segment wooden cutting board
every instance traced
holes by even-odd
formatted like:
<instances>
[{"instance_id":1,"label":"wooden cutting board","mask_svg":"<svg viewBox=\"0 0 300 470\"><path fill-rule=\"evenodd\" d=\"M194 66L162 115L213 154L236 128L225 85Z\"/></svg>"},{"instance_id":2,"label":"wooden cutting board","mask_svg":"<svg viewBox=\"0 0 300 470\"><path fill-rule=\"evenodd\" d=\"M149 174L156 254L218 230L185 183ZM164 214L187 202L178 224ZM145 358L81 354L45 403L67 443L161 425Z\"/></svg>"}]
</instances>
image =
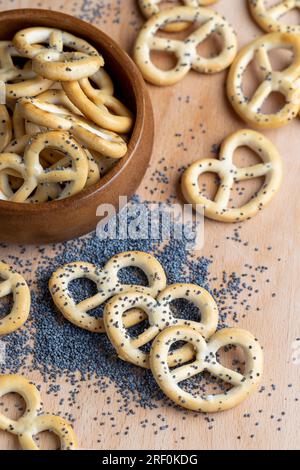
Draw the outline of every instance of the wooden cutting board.
<instances>
[{"instance_id":1,"label":"wooden cutting board","mask_svg":"<svg viewBox=\"0 0 300 470\"><path fill-rule=\"evenodd\" d=\"M72 409L80 448L101 449L284 449L297 449L300 444L300 365L295 365L292 360L300 333L300 298L299 287L300 265L299 260L300 236L299 176L300 170L299 137L300 123L298 119L283 129L265 132L278 148L284 161L285 173L281 191L270 205L255 218L240 225L236 234L237 226L220 224L205 220L205 244L201 254L208 257L213 254L214 258L211 275L221 279L223 271L242 273L245 264L268 267L267 275L257 277L259 294L253 294L251 309L244 318L240 318L239 326L248 329L258 336L265 352L265 368L261 393L256 393L235 410L213 416L212 424L207 423L210 419L163 406L154 410L137 409L133 417L117 412L117 394L111 389L111 404L107 404L104 396L88 394L88 382L77 398L78 409ZM150 194L146 188L161 158L165 158L166 173L169 178L169 194L178 194L179 173L176 169L202 157L211 156L211 148L231 132L246 127L229 107L224 91L226 73L207 77L192 72L183 81L172 87L164 88L149 87L156 120L156 136L152 164L138 192L141 199L150 199ZM0 9L27 7L51 8L75 15L92 22L109 34L130 53L137 30L142 22L135 0L91 1L12 1L0 0ZM240 47L262 33L249 15L246 0L221 0L213 7L230 21L237 32ZM57 398L45 394L46 386L41 387L46 410L58 410L58 400L64 396L64 382L61 378L62 387ZM17 449L18 445L15 438L0 431L0 449ZM149 426L143 427L143 421L156 422L159 428L162 417L169 427L157 433ZM21 251L11 246L5 249L0 247L0 258L5 260ZM99 425L102 410L116 417L117 425L114 431L108 418L104 419L104 425ZM29 248L26 256L31 259L34 273L35 258L39 256L37 248ZM168 194L157 191L152 200L164 199ZM30 378L38 384L41 380L40 376L32 371ZM68 413L68 406L59 409ZM127 433L122 432L126 426L130 427ZM239 238L247 243L238 243Z\"/></svg>"}]
</instances>

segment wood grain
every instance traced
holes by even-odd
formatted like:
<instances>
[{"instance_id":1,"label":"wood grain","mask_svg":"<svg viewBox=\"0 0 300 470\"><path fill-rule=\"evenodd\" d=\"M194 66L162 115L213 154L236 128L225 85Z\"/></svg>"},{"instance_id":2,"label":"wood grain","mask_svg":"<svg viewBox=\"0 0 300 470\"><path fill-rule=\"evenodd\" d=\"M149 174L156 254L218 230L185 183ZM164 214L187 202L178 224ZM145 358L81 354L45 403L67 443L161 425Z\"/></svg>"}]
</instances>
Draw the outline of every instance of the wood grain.
<instances>
[{"instance_id":1,"label":"wood grain","mask_svg":"<svg viewBox=\"0 0 300 470\"><path fill-rule=\"evenodd\" d=\"M300 165L298 138L300 122L296 119L292 124L280 130L265 132L278 148L284 160L285 176L282 188L271 204L255 218L240 225L239 231L240 237L247 245L235 241L234 231L237 226L205 221L205 244L202 254L206 256L214 255L211 276L222 277L222 271L242 273L246 263L255 266L268 266L267 276L258 276L258 294L251 299L251 311L242 319L243 306L240 305L240 326L248 329L258 336L265 351L264 391L254 395L237 409L214 416L212 430L202 414L196 417L168 408L149 410L138 409L136 415L131 417L116 412L116 393L111 389L112 402L108 406L103 397L89 394L88 389L84 389L79 396L80 410L72 410L77 419L75 425L81 448L105 449L297 449L300 444L299 412L300 384L299 366L292 364L292 345L300 334L300 295L298 287L300 272L299 256L300 240L300 206L298 201ZM178 190L179 172L170 167L178 168L202 157L211 156L212 145L219 144L226 135L245 126L234 114L228 105L224 90L226 73L208 77L191 72L187 78L171 88L157 88L148 86L151 95L156 121L156 137L152 163L138 193L142 199L150 197L146 187L162 156L166 159L167 173L170 180L168 191L173 194ZM112 0L109 8L96 6L97 2L77 2L53 0L43 2L42 7L60 9L68 13L76 14L94 23L110 35L130 53L137 28L142 21L134 0L119 2ZM245 44L261 33L251 18L244 0L221 0L214 7L231 21L238 34L239 47ZM151 429L143 429L140 424L144 419L159 422L157 417L160 413L167 421L170 429L157 434ZM118 421L116 429L113 433L108 418L102 427L92 417L101 415L102 410L111 411ZM38 1L1 1L1 9L42 6ZM16 440L5 433L0 433L0 449L16 449ZM45 409L55 412L58 407L59 398L44 394ZM0 258L6 259L19 251L11 246L0 251ZM39 254L34 246L26 254L32 259ZM160 195L158 190L152 198L163 200L167 194ZM39 384L40 377L34 373L29 377ZM67 385L64 385L59 395L67 393ZM129 426L129 433L124 436L124 426ZM176 432L169 431L174 427L178 428ZM42 393L47 389L42 384Z\"/></svg>"}]
</instances>

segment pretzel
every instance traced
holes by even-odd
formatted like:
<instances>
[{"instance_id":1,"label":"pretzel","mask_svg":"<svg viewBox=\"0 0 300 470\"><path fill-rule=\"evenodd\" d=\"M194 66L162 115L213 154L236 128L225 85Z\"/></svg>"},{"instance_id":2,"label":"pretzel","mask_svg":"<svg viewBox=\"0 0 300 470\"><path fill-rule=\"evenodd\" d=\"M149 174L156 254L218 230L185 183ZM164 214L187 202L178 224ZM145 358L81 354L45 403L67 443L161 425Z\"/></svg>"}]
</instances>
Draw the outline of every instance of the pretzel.
<instances>
[{"instance_id":1,"label":"pretzel","mask_svg":"<svg viewBox=\"0 0 300 470\"><path fill-rule=\"evenodd\" d=\"M282 179L282 163L280 155L274 145L265 137L260 133L250 130L240 130L226 138L221 147L219 160L215 159L208 159L198 160L187 169L183 175L182 180L182 191L185 198L190 204L204 206L204 213L206 217L223 222L239 222L252 217L256 215L264 206L270 202L280 187ZM265 181L262 187L248 203L238 208L229 208L228 205L232 188L235 182L257 178L265 175ZM200 175L207 172L217 173L221 181L218 191L213 201L204 196L199 189L198 179ZM250 148L261 158L263 162L252 166L239 168L234 165L233 160L233 156L236 149L245 146Z\"/></svg>"},{"instance_id":2,"label":"pretzel","mask_svg":"<svg viewBox=\"0 0 300 470\"><path fill-rule=\"evenodd\" d=\"M134 289L139 291L156 297L160 291L166 287L166 277L163 269L159 262L152 256L146 253L133 251L118 254L111 258L106 264L102 270L90 263L82 262L76 262L68 264L58 269L52 276L49 282L49 287L54 303L67 320L79 327L90 331L99 333L105 331L103 319L91 316L88 312L93 309L101 305L110 298L122 292L126 292ZM69 284L72 280L86 278L92 280L96 285L98 290L97 294L76 304L69 290ZM120 282L118 276L119 269L133 266L139 268L146 274L149 283L148 287L132 285L125 285ZM134 325L145 318L146 316L136 311L127 316L126 323L127 327Z\"/></svg>"},{"instance_id":3,"label":"pretzel","mask_svg":"<svg viewBox=\"0 0 300 470\"><path fill-rule=\"evenodd\" d=\"M136 291L123 293L114 297L106 304L103 317L106 332L119 357L140 367L149 368L149 354L139 349L150 342L164 329L172 325L187 325L193 328L205 337L209 337L216 331L218 322L218 309L213 298L206 290L196 285L186 284L175 284L168 287L159 294L156 301L151 295ZM150 326L136 338L131 338L124 324L123 319L125 313L131 308L142 309L147 315ZM175 318L170 308L170 303L174 300L183 298L192 302L202 311L202 322L197 322ZM192 351L188 349L188 356L183 359L180 349L172 353L172 362L177 362L186 361L192 359L193 355Z\"/></svg>"},{"instance_id":4,"label":"pretzel","mask_svg":"<svg viewBox=\"0 0 300 470\"><path fill-rule=\"evenodd\" d=\"M75 80L94 74L100 67L104 65L104 61L95 48L91 46L88 42L76 37L69 33L52 28L38 27L34 27L20 30L15 36L13 40L14 45L21 54L26 57L32 58L32 68L37 74L54 81ZM63 52L64 47L72 48L76 52ZM38 43L47 43L50 47L39 46Z\"/></svg>"},{"instance_id":5,"label":"pretzel","mask_svg":"<svg viewBox=\"0 0 300 470\"><path fill-rule=\"evenodd\" d=\"M10 294L13 296L13 305L10 313L3 318L0 319L0 336L9 334L15 331L25 323L29 315L30 309L30 292L26 282L23 277L6 264L0 261L0 298L4 297Z\"/></svg>"},{"instance_id":6,"label":"pretzel","mask_svg":"<svg viewBox=\"0 0 300 470\"><path fill-rule=\"evenodd\" d=\"M13 45L11 41L0 41L0 80L5 83L5 93L7 99L17 99L26 96L35 96L44 91L50 88L53 82L41 77L37 76L35 72L32 72L31 61L27 62L23 68L21 69L15 66L13 62L13 57L20 57L20 55ZM18 81L15 83L6 83L9 82L13 82Z\"/></svg>"},{"instance_id":7,"label":"pretzel","mask_svg":"<svg viewBox=\"0 0 300 470\"><path fill-rule=\"evenodd\" d=\"M12 127L11 120L9 114L5 105L1 104L0 105L0 152L8 145L12 137Z\"/></svg>"},{"instance_id":8,"label":"pretzel","mask_svg":"<svg viewBox=\"0 0 300 470\"><path fill-rule=\"evenodd\" d=\"M73 81L63 82L62 85L63 89L70 100L76 107L80 109L83 114L93 122L102 127L109 130L120 133L128 133L131 129L133 125L133 117L131 112L116 98L99 90L95 91L92 87L88 85L90 79L86 78L79 81ZM85 91L88 89L93 91L89 94Z\"/></svg>"},{"instance_id":9,"label":"pretzel","mask_svg":"<svg viewBox=\"0 0 300 470\"><path fill-rule=\"evenodd\" d=\"M139 6L143 14L147 19L159 13L160 11L159 5L163 0L138 0ZM202 6L207 6L216 2L218 0L182 0L183 4L189 7L194 7L196 8ZM164 31L169 32L175 32L182 31L189 27L190 23L188 22L182 22L180 23L176 23L167 25L164 29ZM170 8L172 4L172 0L169 0Z\"/></svg>"},{"instance_id":10,"label":"pretzel","mask_svg":"<svg viewBox=\"0 0 300 470\"><path fill-rule=\"evenodd\" d=\"M0 161L0 171L10 169L14 170L22 176L24 182L21 187L9 200L15 202L25 202L32 192L42 183L66 182L66 185L59 196L59 200L68 197L82 190L86 183L88 172L88 164L86 155L83 149L66 133L58 131L50 131L50 132L34 135L26 148L24 155L24 163L21 157L16 154L1 154ZM47 172L40 163L39 158L41 151L48 147L57 149L63 152L72 158L72 168L66 168L58 169Z\"/></svg>"},{"instance_id":11,"label":"pretzel","mask_svg":"<svg viewBox=\"0 0 300 470\"><path fill-rule=\"evenodd\" d=\"M248 0L250 10L253 17L260 27L267 32L275 32L298 33L300 32L300 25L289 24L285 24L279 20L280 18L294 9L300 7L300 4L299 0L278 0L278 2L270 7L267 7L265 0Z\"/></svg>"},{"instance_id":12,"label":"pretzel","mask_svg":"<svg viewBox=\"0 0 300 470\"><path fill-rule=\"evenodd\" d=\"M91 99L98 96L99 91L108 95L114 96L114 85L112 80L109 75L104 68L100 68L95 74L89 77L83 78L81 80L81 86L84 91ZM97 89L94 89L92 85L91 86L91 81L97 85Z\"/></svg>"},{"instance_id":13,"label":"pretzel","mask_svg":"<svg viewBox=\"0 0 300 470\"><path fill-rule=\"evenodd\" d=\"M219 72L228 67L232 62L236 54L237 48L237 42L235 33L227 21L215 12L205 8L178 7L163 11L149 19L138 35L134 48L134 59L146 80L153 84L163 86L172 85L184 78L191 69L201 73L209 74ZM159 37L155 36L158 30L163 28L171 23L177 22L181 20L200 23L199 28L190 35L183 41ZM206 58L197 53L197 47L214 32L219 33L223 40L223 47L221 52L216 57ZM178 61L176 66L168 71L160 69L152 62L150 54L152 50L172 52L176 55Z\"/></svg>"},{"instance_id":14,"label":"pretzel","mask_svg":"<svg viewBox=\"0 0 300 470\"><path fill-rule=\"evenodd\" d=\"M73 114L67 108L42 101L36 98L24 98L19 101L22 117L38 125L53 129L61 129L69 131L81 144L88 148L113 158L121 158L127 153L127 146L124 140L117 134L99 127L91 123L85 119Z\"/></svg>"},{"instance_id":15,"label":"pretzel","mask_svg":"<svg viewBox=\"0 0 300 470\"><path fill-rule=\"evenodd\" d=\"M263 352L256 338L250 333L244 330L236 328L229 328L218 331L207 342L199 332L188 326L173 326L162 331L153 342L150 355L150 363L152 372L156 381L165 394L177 405L190 410L210 413L228 410L240 404L256 389L261 379L263 368ZM203 392L196 397L180 387L179 383L205 371L231 385L231 389L218 394L207 394ZM171 345L179 341L185 341L192 344L196 354L195 362L170 370L168 363L168 355ZM218 361L217 352L222 348L230 345L241 346L245 356L245 370L243 374L235 371L224 366Z\"/></svg>"},{"instance_id":16,"label":"pretzel","mask_svg":"<svg viewBox=\"0 0 300 470\"><path fill-rule=\"evenodd\" d=\"M25 378L19 375L2 375L0 378L0 398L9 393L16 393L22 397L26 404L26 409L23 415L17 420L13 420L0 413L0 429L17 436L22 449L27 450L39 450L32 436L44 431L49 431L54 433L59 437L61 450L73 450L77 448L77 438L71 426L62 418L58 416L45 414L39 414L42 409L42 403L40 394L37 388Z\"/></svg>"},{"instance_id":17,"label":"pretzel","mask_svg":"<svg viewBox=\"0 0 300 470\"><path fill-rule=\"evenodd\" d=\"M287 124L298 114L300 103L300 93L296 81L300 75L300 38L296 34L272 33L258 38L241 50L234 61L230 70L227 82L227 93L232 106L240 117L247 122L261 129L277 128ZM254 58L259 67L259 70L262 76L262 82L256 90L251 98L246 97L243 91L243 77L246 70ZM282 71L274 71L267 53L276 48L285 48L293 51L294 58L292 64ZM272 92L278 92L284 96L286 101L281 110L276 113L263 113L261 110L265 101Z\"/></svg>"},{"instance_id":18,"label":"pretzel","mask_svg":"<svg viewBox=\"0 0 300 470\"><path fill-rule=\"evenodd\" d=\"M13 42L14 46L23 57L34 58L41 53L52 51L62 52L64 47L66 47L76 51L84 53L92 57L96 56L100 57L98 51L86 41L71 34L54 28L40 27L31 27L19 31L14 35ZM41 45L45 43L48 47Z\"/></svg>"}]
</instances>

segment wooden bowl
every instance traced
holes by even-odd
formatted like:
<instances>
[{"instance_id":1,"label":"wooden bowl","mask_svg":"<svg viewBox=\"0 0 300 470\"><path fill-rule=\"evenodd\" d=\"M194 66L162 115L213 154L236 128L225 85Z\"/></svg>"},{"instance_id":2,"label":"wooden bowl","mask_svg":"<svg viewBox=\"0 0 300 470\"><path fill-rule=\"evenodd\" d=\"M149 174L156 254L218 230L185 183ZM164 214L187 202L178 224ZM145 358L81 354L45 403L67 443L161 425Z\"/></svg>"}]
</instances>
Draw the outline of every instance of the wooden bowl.
<instances>
[{"instance_id":1,"label":"wooden bowl","mask_svg":"<svg viewBox=\"0 0 300 470\"><path fill-rule=\"evenodd\" d=\"M25 204L0 201L0 241L5 242L23 244L44 244L63 241L86 234L95 228L100 218L96 216L97 207L101 204L111 204L117 208L119 203L119 196L131 196L139 185L149 164L153 145L154 129L153 114L150 99L143 78L130 57L110 38L96 27L76 18L59 12L36 9L21 9L0 12L0 40L11 39L18 30L32 26L42 26L59 28L72 33L87 40L100 51L105 60L105 67L112 78L116 87L116 93L136 115L135 125L128 146L128 152L107 175L103 177L99 183L67 199L38 204Z\"/></svg>"}]
</instances>

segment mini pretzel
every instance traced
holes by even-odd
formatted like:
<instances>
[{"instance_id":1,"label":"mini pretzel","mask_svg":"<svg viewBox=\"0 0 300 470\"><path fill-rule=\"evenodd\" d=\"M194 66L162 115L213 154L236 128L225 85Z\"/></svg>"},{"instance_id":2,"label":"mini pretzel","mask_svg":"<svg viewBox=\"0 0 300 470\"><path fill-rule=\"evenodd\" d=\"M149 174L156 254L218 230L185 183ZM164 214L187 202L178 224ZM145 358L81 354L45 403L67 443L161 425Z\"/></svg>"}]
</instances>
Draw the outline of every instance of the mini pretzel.
<instances>
[{"instance_id":1,"label":"mini pretzel","mask_svg":"<svg viewBox=\"0 0 300 470\"><path fill-rule=\"evenodd\" d=\"M24 181L21 187L9 200L15 202L25 202L32 192L42 183L65 182L67 183L65 187L60 194L59 199L68 197L82 190L86 183L88 172L88 166L87 157L83 149L66 133L58 131L50 131L50 132L34 135L25 150L24 157L24 163L21 157L15 154L1 154L0 159L0 171L10 169L14 170L21 175ZM60 150L67 155L72 158L72 168L55 169L48 172L42 166L39 159L41 151L48 147Z\"/></svg>"},{"instance_id":2,"label":"mini pretzel","mask_svg":"<svg viewBox=\"0 0 300 470\"><path fill-rule=\"evenodd\" d=\"M188 326L173 326L162 331L153 342L150 355L150 365L155 379L161 389L172 401L180 406L190 410L210 413L228 410L240 404L256 389L261 379L263 368L263 355L261 347L252 334L242 329L234 328L223 329L214 334L207 343L199 332ZM207 394L203 392L196 397L180 387L179 383L205 371L218 378L226 383L232 385L231 389L218 394ZM168 356L171 345L179 341L185 341L193 345L196 355L195 362L170 370L168 363ZM242 347L245 357L245 370L243 374L223 366L218 360L217 353L221 348L231 345Z\"/></svg>"},{"instance_id":3,"label":"mini pretzel","mask_svg":"<svg viewBox=\"0 0 300 470\"><path fill-rule=\"evenodd\" d=\"M49 282L49 288L55 304L64 316L72 323L84 329L94 332L105 332L103 320L89 315L89 311L101 305L107 300L117 294L134 289L144 293L148 293L154 297L162 290L166 287L166 277L163 269L159 262L151 255L141 252L126 252L116 255L108 261L102 270L90 263L80 262L70 263L59 269L53 274ZM98 293L92 297L84 300L78 304L76 304L69 290L69 283L74 279L87 278L93 281L97 286ZM146 274L149 283L148 287L132 285L125 285L120 282L118 276L119 269L133 266L139 268ZM128 326L134 325L145 316L135 312L131 317L129 314L126 324Z\"/></svg>"},{"instance_id":4,"label":"mini pretzel","mask_svg":"<svg viewBox=\"0 0 300 470\"><path fill-rule=\"evenodd\" d=\"M0 105L0 152L8 145L11 140L12 136L12 127L11 120L9 114L5 105L1 104Z\"/></svg>"},{"instance_id":5,"label":"mini pretzel","mask_svg":"<svg viewBox=\"0 0 300 470\"><path fill-rule=\"evenodd\" d=\"M106 305L104 312L104 321L106 333L117 352L120 358L141 367L149 368L149 354L143 352L140 348L150 342L164 329L172 325L186 325L191 327L205 337L209 337L216 331L218 322L218 309L214 300L206 290L195 285L187 284L175 284L168 287L158 295L157 300L147 294L135 291L123 293L112 298ZM127 330L123 320L125 313L132 308L141 309L147 314L150 326L136 338L131 338ZM201 311L202 315L202 322L197 322L180 319L175 318L170 308L170 304L173 300L182 298L189 300L195 304ZM193 358L193 353L189 348L186 355L182 357L181 350L173 351L171 358L173 364L185 362Z\"/></svg>"},{"instance_id":6,"label":"mini pretzel","mask_svg":"<svg viewBox=\"0 0 300 470\"><path fill-rule=\"evenodd\" d=\"M261 134L251 130L241 130L226 138L221 147L219 160L215 159L205 159L197 161L187 169L183 175L182 182L182 190L185 198L190 204L204 206L204 212L206 217L223 222L238 222L255 216L266 204L270 202L279 188L282 180L282 163L280 155L273 144L265 137ZM232 188L235 182L247 180L265 175L265 182L262 187L248 203L238 208L229 208L228 205ZM204 196L200 191L198 181L200 175L207 172L217 173L221 181L216 195L213 201ZM251 148L264 162L252 166L239 168L234 165L233 160L233 156L236 149L245 146Z\"/></svg>"},{"instance_id":7,"label":"mini pretzel","mask_svg":"<svg viewBox=\"0 0 300 470\"><path fill-rule=\"evenodd\" d=\"M50 88L53 82L42 77L37 76L32 70L31 61L28 63L21 69L15 66L12 57L19 57L20 55L13 46L13 44L9 41L0 41L0 80L5 83L5 91L7 99L18 99L25 96L35 96L44 91ZM8 83L6 82L17 81L16 83Z\"/></svg>"},{"instance_id":8,"label":"mini pretzel","mask_svg":"<svg viewBox=\"0 0 300 470\"><path fill-rule=\"evenodd\" d=\"M233 107L243 120L261 129L277 128L287 124L298 114L300 103L300 94L296 81L300 75L300 38L296 34L273 33L258 38L241 50L238 54L230 70L227 82L227 91L229 99ZM259 67L259 70L262 76L262 81L251 98L246 97L243 88L243 83L244 73L254 58ZM285 48L293 51L293 60L292 64L282 71L274 71L267 53L276 48ZM272 92L278 92L284 96L286 103L277 113L266 113L262 112L262 106Z\"/></svg>"},{"instance_id":9,"label":"mini pretzel","mask_svg":"<svg viewBox=\"0 0 300 470\"><path fill-rule=\"evenodd\" d=\"M98 53L96 49L87 42L69 33L51 28L39 27L34 27L19 31L14 37L13 42L18 51L25 57L29 57L33 59L32 65L33 69L37 74L54 81L76 80L94 74L104 63L103 59ZM63 46L76 50L74 52L63 52ZM38 43L49 43L48 49L43 46L39 46Z\"/></svg>"},{"instance_id":10,"label":"mini pretzel","mask_svg":"<svg viewBox=\"0 0 300 470\"><path fill-rule=\"evenodd\" d=\"M149 19L145 25L141 30L136 41L134 49L134 58L145 79L154 84L163 86L175 84L182 79L192 69L198 72L209 74L219 72L228 67L232 62L236 54L237 48L237 42L235 33L227 21L215 12L205 8L178 7L162 11ZM190 35L183 41L159 37L155 36L158 30L180 20L200 23L199 28ZM216 57L208 58L201 56L197 51L197 47L214 32L219 33L223 40L223 46L222 50ZM178 61L175 67L167 71L160 69L152 62L150 54L152 50L172 52L176 55Z\"/></svg>"},{"instance_id":11,"label":"mini pretzel","mask_svg":"<svg viewBox=\"0 0 300 470\"><path fill-rule=\"evenodd\" d=\"M300 7L300 3L299 0L280 0L274 5L270 7L266 6L266 0L248 0L249 4L250 10L254 19L258 24L261 28L267 32L275 32L300 33L300 25L289 24L285 24L279 20L280 18L294 9Z\"/></svg>"},{"instance_id":12,"label":"mini pretzel","mask_svg":"<svg viewBox=\"0 0 300 470\"><path fill-rule=\"evenodd\" d=\"M4 297L10 294L13 296L13 305L10 313L0 320L0 336L9 334L21 327L26 321L29 315L30 309L30 292L26 282L23 277L6 264L0 261L0 298Z\"/></svg>"},{"instance_id":13,"label":"mini pretzel","mask_svg":"<svg viewBox=\"0 0 300 470\"><path fill-rule=\"evenodd\" d=\"M26 404L26 409L23 415L17 420L13 420L0 413L0 429L17 436L23 450L40 450L34 441L33 436L46 430L54 433L59 437L60 441L61 450L73 450L77 448L77 441L76 436L71 426L61 417L46 414L40 415L42 408L41 396L37 388L31 383L23 377L18 375L2 375L0 378L0 398L9 393L16 393L22 397Z\"/></svg>"},{"instance_id":14,"label":"mini pretzel","mask_svg":"<svg viewBox=\"0 0 300 470\"><path fill-rule=\"evenodd\" d=\"M127 153L127 146L124 140L117 134L101 128L78 116L71 113L68 108L47 103L36 98L24 98L19 101L22 116L32 122L38 125L53 129L63 129L68 131L82 144L86 147L113 158L121 158Z\"/></svg>"},{"instance_id":15,"label":"mini pretzel","mask_svg":"<svg viewBox=\"0 0 300 470\"><path fill-rule=\"evenodd\" d=\"M39 54L52 50L62 52L64 47L66 47L76 51L84 53L90 56L96 56L100 57L97 50L86 41L71 34L54 28L40 27L32 27L21 30L14 35L13 43L16 48L23 57L34 58ZM46 44L50 47L46 47L40 44Z\"/></svg>"},{"instance_id":16,"label":"mini pretzel","mask_svg":"<svg viewBox=\"0 0 300 470\"><path fill-rule=\"evenodd\" d=\"M86 89L90 87L86 84L90 81L86 78L79 81L74 81L62 82L63 89L70 100L76 107L80 109L83 114L93 122L102 127L109 130L120 133L127 133L131 130L133 123L133 117L131 112L116 98L99 90L98 93L90 86L93 96L86 94Z\"/></svg>"},{"instance_id":17,"label":"mini pretzel","mask_svg":"<svg viewBox=\"0 0 300 470\"><path fill-rule=\"evenodd\" d=\"M160 11L159 4L164 0L138 0L139 6L143 14L147 19L159 13ZM183 4L189 7L194 7L196 8L202 6L207 6L216 2L218 0L182 0ZM175 23L167 25L164 29L164 31L169 32L175 32L185 30L191 24L188 22L183 22L179 23ZM170 6L172 6L171 1L173 0L169 0Z\"/></svg>"}]
</instances>

